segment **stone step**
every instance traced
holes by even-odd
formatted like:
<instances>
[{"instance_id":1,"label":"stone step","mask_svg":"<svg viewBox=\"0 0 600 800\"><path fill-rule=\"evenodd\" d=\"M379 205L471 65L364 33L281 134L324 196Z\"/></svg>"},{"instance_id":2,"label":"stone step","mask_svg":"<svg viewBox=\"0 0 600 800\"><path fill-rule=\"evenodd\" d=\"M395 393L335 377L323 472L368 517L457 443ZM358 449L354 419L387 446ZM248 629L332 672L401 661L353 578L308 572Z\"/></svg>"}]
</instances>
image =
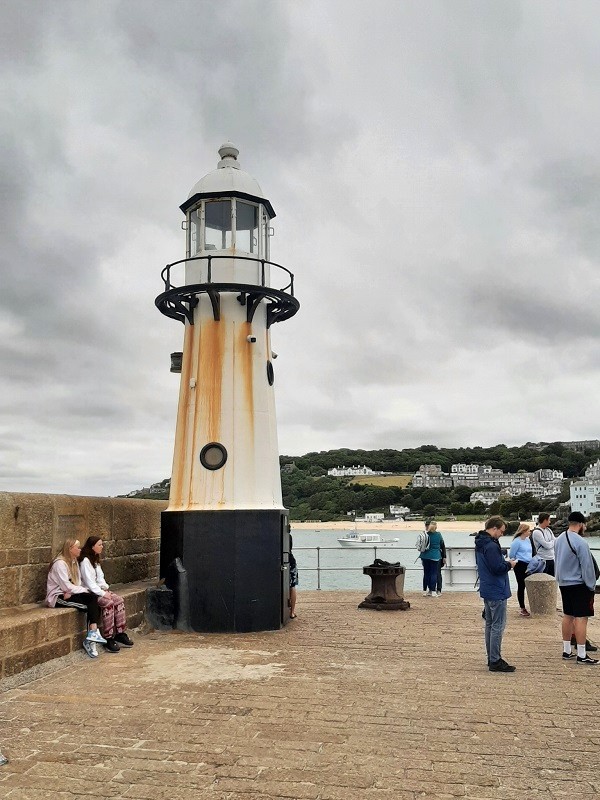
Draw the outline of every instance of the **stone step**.
<instances>
[{"instance_id":1,"label":"stone step","mask_svg":"<svg viewBox=\"0 0 600 800\"><path fill-rule=\"evenodd\" d=\"M82 643L86 630L86 614L70 608L61 609L49 608L38 603L24 605L0 610L0 681L12 678L22 672L44 663L82 649ZM125 600L128 630L138 627L144 619L146 589L156 581L139 581L134 583L115 585L110 587Z\"/></svg>"}]
</instances>

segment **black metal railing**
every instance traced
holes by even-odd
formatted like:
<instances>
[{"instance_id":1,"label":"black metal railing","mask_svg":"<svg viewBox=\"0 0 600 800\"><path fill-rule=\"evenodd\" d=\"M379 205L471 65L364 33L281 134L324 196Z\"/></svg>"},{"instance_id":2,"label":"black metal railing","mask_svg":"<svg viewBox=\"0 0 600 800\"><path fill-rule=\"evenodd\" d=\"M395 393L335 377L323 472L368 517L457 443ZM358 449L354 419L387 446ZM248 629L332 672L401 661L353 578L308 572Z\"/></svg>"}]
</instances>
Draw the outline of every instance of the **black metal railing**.
<instances>
[{"instance_id":1,"label":"black metal railing","mask_svg":"<svg viewBox=\"0 0 600 800\"><path fill-rule=\"evenodd\" d=\"M289 293L293 298L294 294L294 276L292 272L282 265L265 259L257 258L250 256L243 256L231 254L227 255L214 255L195 256L179 260L165 266L161 272L161 277L165 286L165 291L175 288L181 288L176 286L171 281L171 269L178 265L193 261L207 261L207 283L213 283L213 269L212 262L215 260L240 260L254 262L260 265L261 276L260 281L261 286L267 286L265 275L265 266L274 267L286 273L289 278L289 282L277 291Z\"/></svg>"},{"instance_id":2,"label":"black metal railing","mask_svg":"<svg viewBox=\"0 0 600 800\"><path fill-rule=\"evenodd\" d=\"M194 311L201 295L206 295L210 300L215 321L220 320L221 306L221 293L237 293L239 302L247 307L247 321L251 323L255 312L262 301L267 303L267 328L273 323L290 318L298 311L299 303L294 296L294 277L290 270L274 262L253 257L230 254L197 256L180 260L165 266L160 274L166 289L155 300L155 305L163 314L179 321L194 324ZM260 266L259 283L222 282L214 278L213 260L239 260L253 262ZM172 282L171 273L172 268L193 261L207 261L207 275L204 283L176 285ZM284 271L290 280L282 289L273 288L266 280L266 265Z\"/></svg>"}]
</instances>

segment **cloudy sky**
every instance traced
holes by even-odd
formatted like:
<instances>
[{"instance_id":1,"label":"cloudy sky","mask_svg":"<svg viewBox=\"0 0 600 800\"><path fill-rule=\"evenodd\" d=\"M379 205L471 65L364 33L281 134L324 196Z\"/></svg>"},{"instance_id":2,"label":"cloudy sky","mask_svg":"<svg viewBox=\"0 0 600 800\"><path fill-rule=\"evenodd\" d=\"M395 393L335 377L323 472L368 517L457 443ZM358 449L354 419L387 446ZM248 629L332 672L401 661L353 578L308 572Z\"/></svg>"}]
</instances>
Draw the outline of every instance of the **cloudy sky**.
<instances>
[{"instance_id":1,"label":"cloudy sky","mask_svg":"<svg viewBox=\"0 0 600 800\"><path fill-rule=\"evenodd\" d=\"M228 138L238 144L241 166L256 177L277 212L271 258L294 271L301 312L273 329L280 451L289 455L340 447L362 448L508 444L598 437L600 232L600 29L597 3L583 0L165 0L104 0L100 4L66 0L6 0L0 5L2 226L0 306L0 490L104 495L127 492L170 475L179 376L169 373L169 352L181 349L183 327L155 310L162 266L185 256L180 207L193 183L216 166L218 146Z\"/></svg>"}]
</instances>

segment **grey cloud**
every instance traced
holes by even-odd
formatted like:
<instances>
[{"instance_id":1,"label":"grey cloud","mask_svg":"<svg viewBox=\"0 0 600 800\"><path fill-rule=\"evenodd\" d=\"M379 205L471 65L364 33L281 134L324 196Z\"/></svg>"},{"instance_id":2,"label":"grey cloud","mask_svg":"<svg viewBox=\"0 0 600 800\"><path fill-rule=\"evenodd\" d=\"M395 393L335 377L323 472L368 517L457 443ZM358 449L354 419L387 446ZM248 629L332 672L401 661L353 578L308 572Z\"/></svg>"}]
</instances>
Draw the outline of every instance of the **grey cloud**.
<instances>
[{"instance_id":1,"label":"grey cloud","mask_svg":"<svg viewBox=\"0 0 600 800\"><path fill-rule=\"evenodd\" d=\"M182 327L161 317L153 306L162 265L184 255L179 206L196 180L216 165L216 149L226 137L237 141L242 166L255 175L278 211L272 257L294 270L301 311L293 320L273 327L280 440L288 452L344 446L403 446L427 441L452 444L565 438L595 419L587 387L597 376L595 295L598 285L596 128L599 60L593 3L507 3L446 2L356 2L152 2L109 0L101 4L29 2L3 4L0 29L9 32L0 88L7 145L1 156L3 238L0 303L0 425L13 433L3 451L11 461L0 486L117 493L167 476L170 468L178 389L177 377L168 373L168 354L181 347ZM570 406L558 387L540 415L528 386L542 356L566 377ZM481 389L491 378L501 383L497 398L482 398Z\"/></svg>"}]
</instances>

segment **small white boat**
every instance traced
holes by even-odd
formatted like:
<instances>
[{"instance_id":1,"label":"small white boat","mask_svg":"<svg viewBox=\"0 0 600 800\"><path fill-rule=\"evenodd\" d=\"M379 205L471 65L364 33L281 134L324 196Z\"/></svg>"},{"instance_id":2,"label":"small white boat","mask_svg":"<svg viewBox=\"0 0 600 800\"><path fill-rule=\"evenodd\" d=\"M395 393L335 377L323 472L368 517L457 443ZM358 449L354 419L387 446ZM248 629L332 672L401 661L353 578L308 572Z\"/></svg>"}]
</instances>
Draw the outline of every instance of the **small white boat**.
<instances>
[{"instance_id":1,"label":"small white boat","mask_svg":"<svg viewBox=\"0 0 600 800\"><path fill-rule=\"evenodd\" d=\"M359 532L349 532L337 539L342 547L362 548L385 547L397 547L398 538L390 539L384 539L379 533Z\"/></svg>"}]
</instances>

